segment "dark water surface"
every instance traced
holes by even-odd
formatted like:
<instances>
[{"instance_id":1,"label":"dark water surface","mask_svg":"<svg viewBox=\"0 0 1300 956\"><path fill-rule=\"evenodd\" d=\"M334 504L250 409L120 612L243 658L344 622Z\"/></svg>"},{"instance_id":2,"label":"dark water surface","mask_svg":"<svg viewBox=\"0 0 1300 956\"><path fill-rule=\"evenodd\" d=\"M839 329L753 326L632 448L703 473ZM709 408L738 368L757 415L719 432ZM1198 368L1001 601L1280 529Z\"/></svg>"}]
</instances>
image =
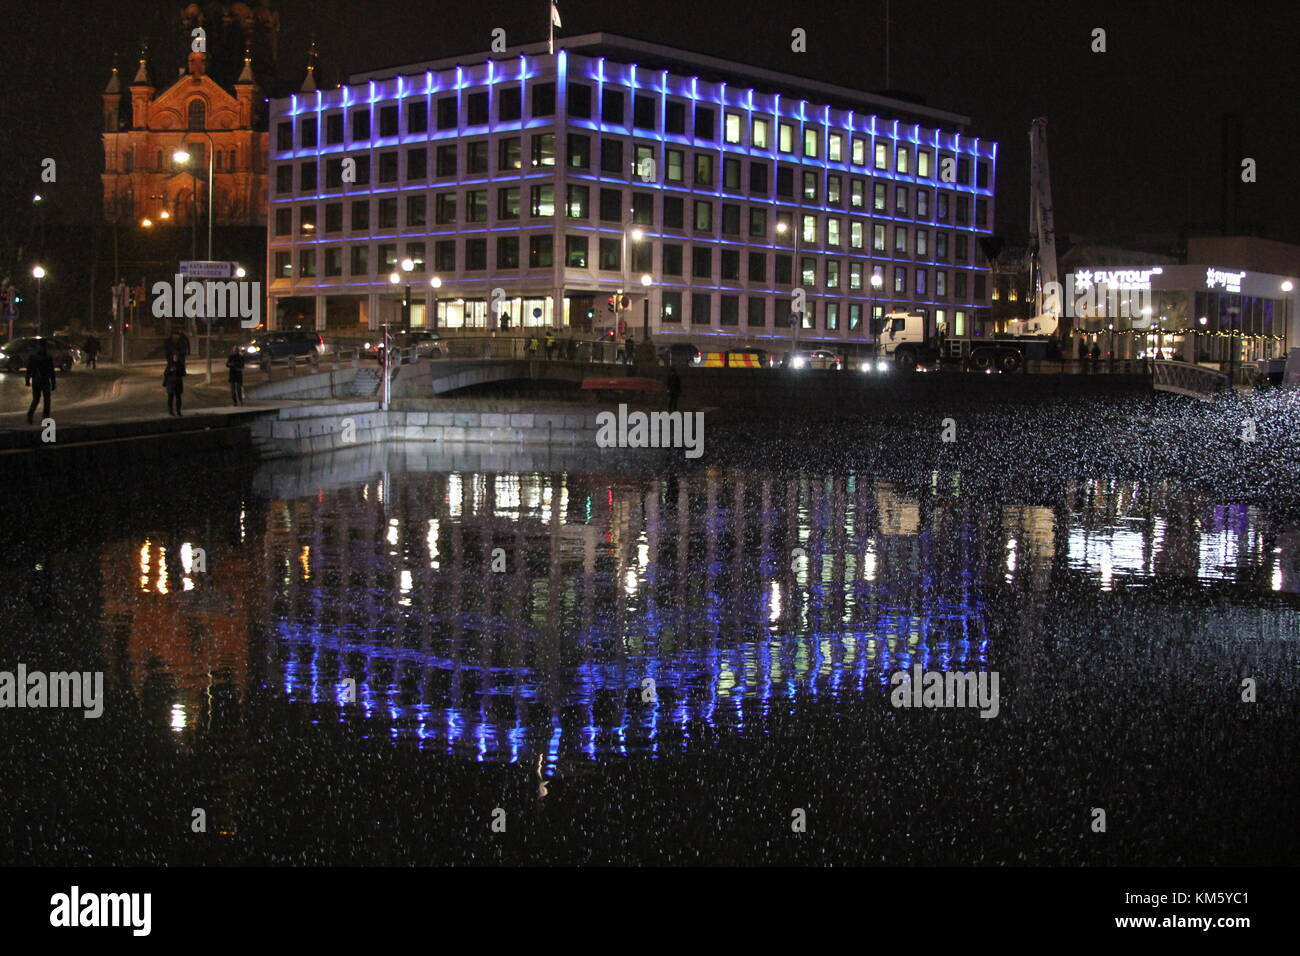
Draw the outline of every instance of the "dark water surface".
<instances>
[{"instance_id":1,"label":"dark water surface","mask_svg":"<svg viewBox=\"0 0 1300 956\"><path fill-rule=\"evenodd\" d=\"M1295 863L1297 851L1297 705L1300 701L1300 529L1291 500L1251 501L1142 469L1098 471L1029 449L1019 463L969 448L963 455L887 453L891 442L914 447L903 424L858 437L885 455L825 454L832 433L785 436L779 455L765 456L750 434L718 435L700 463L667 453L442 451L414 444L248 468L221 461L188 463L174 475L94 476L67 505L7 504L2 604L6 625L0 669L104 670L108 699L102 719L55 711L0 710L4 768L0 848L6 863L832 862L836 863ZM997 671L1000 711L893 709L888 677L915 664L927 670ZM1258 702L1241 702L1241 678L1257 681ZM1093 807L1106 810L1107 833L1090 832ZM193 808L206 810L207 833L191 832ZM791 832L794 810L806 812L807 833Z\"/></svg>"}]
</instances>

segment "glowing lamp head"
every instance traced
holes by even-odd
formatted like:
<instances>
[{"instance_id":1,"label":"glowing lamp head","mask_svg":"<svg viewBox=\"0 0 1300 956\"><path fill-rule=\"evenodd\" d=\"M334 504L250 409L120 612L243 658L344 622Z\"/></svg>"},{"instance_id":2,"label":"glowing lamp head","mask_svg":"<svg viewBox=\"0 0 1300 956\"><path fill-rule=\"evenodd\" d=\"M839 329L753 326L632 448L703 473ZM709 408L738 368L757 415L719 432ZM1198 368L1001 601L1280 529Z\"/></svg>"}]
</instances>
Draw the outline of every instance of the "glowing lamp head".
<instances>
[{"instance_id":1,"label":"glowing lamp head","mask_svg":"<svg viewBox=\"0 0 1300 956\"><path fill-rule=\"evenodd\" d=\"M245 269L241 266L237 266L235 272L235 276L238 278L244 278L247 274Z\"/></svg>"},{"instance_id":2,"label":"glowing lamp head","mask_svg":"<svg viewBox=\"0 0 1300 956\"><path fill-rule=\"evenodd\" d=\"M175 162L180 165L185 165L189 163L191 157L187 150L179 149L173 152L172 157Z\"/></svg>"},{"instance_id":3,"label":"glowing lamp head","mask_svg":"<svg viewBox=\"0 0 1300 956\"><path fill-rule=\"evenodd\" d=\"M152 228L154 224L152 220L148 218L143 218L141 221L141 226L144 228Z\"/></svg>"},{"instance_id":4,"label":"glowing lamp head","mask_svg":"<svg viewBox=\"0 0 1300 956\"><path fill-rule=\"evenodd\" d=\"M47 275L45 268L40 265L36 265L32 270L33 277L37 279L42 279Z\"/></svg>"},{"instance_id":5,"label":"glowing lamp head","mask_svg":"<svg viewBox=\"0 0 1300 956\"><path fill-rule=\"evenodd\" d=\"M783 235L789 231L789 224L783 221L776 223L776 230L778 234Z\"/></svg>"},{"instance_id":6,"label":"glowing lamp head","mask_svg":"<svg viewBox=\"0 0 1300 956\"><path fill-rule=\"evenodd\" d=\"M440 288L442 285L442 281L440 277L434 276L429 281L431 287L436 288Z\"/></svg>"},{"instance_id":7,"label":"glowing lamp head","mask_svg":"<svg viewBox=\"0 0 1300 956\"><path fill-rule=\"evenodd\" d=\"M390 283L395 284L399 283L401 281L401 277L398 272L394 271L395 272L390 273L389 279Z\"/></svg>"},{"instance_id":8,"label":"glowing lamp head","mask_svg":"<svg viewBox=\"0 0 1300 956\"><path fill-rule=\"evenodd\" d=\"M630 235L633 241L640 241L644 238L645 234L643 229L638 227L632 229Z\"/></svg>"},{"instance_id":9,"label":"glowing lamp head","mask_svg":"<svg viewBox=\"0 0 1300 956\"><path fill-rule=\"evenodd\" d=\"M873 274L871 278L871 285L875 288L879 288L883 285L883 281L882 277L878 274Z\"/></svg>"},{"instance_id":10,"label":"glowing lamp head","mask_svg":"<svg viewBox=\"0 0 1300 956\"><path fill-rule=\"evenodd\" d=\"M1285 280L1281 285L1281 290L1288 293L1294 290L1294 283L1290 280Z\"/></svg>"},{"instance_id":11,"label":"glowing lamp head","mask_svg":"<svg viewBox=\"0 0 1300 956\"><path fill-rule=\"evenodd\" d=\"M413 260L409 258L406 258L401 261L401 270L405 272L410 272L414 270L415 264Z\"/></svg>"},{"instance_id":12,"label":"glowing lamp head","mask_svg":"<svg viewBox=\"0 0 1300 956\"><path fill-rule=\"evenodd\" d=\"M652 282L652 277L648 274L643 274L641 277L641 284L648 287Z\"/></svg>"}]
</instances>

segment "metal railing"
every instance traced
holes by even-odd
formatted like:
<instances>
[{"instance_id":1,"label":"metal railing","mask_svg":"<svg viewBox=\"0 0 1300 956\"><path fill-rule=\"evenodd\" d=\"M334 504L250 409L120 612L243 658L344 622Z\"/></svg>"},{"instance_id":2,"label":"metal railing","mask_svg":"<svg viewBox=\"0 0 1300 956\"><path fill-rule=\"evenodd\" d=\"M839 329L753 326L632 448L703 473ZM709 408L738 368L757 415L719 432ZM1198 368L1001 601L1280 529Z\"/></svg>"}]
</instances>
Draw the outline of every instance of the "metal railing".
<instances>
[{"instance_id":1,"label":"metal railing","mask_svg":"<svg viewBox=\"0 0 1300 956\"><path fill-rule=\"evenodd\" d=\"M1230 387L1230 380L1228 374L1196 364L1174 361L1158 360L1154 362L1153 385L1155 390L1175 393L1202 400L1210 400L1222 391Z\"/></svg>"}]
</instances>

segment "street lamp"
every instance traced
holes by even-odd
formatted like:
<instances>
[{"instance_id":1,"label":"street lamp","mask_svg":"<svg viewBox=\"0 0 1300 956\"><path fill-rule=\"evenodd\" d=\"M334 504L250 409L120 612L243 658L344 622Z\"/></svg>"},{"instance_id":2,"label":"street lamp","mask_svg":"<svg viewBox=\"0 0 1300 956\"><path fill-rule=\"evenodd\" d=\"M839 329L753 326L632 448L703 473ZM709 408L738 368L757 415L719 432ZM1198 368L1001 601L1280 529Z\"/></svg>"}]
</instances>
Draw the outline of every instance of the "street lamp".
<instances>
[{"instance_id":1,"label":"street lamp","mask_svg":"<svg viewBox=\"0 0 1300 956\"><path fill-rule=\"evenodd\" d=\"M643 304L643 341L648 343L650 339L649 308L649 301L650 299L649 288L654 280L650 274L646 273L641 276L640 280L643 287L646 291L646 295Z\"/></svg>"},{"instance_id":2,"label":"street lamp","mask_svg":"<svg viewBox=\"0 0 1300 956\"><path fill-rule=\"evenodd\" d=\"M37 280L37 336L43 335L42 300L42 289L43 279L47 273L43 266L38 264L33 267L32 272L33 277Z\"/></svg>"},{"instance_id":3,"label":"street lamp","mask_svg":"<svg viewBox=\"0 0 1300 956\"><path fill-rule=\"evenodd\" d=\"M410 327L411 295L410 274L415 269L415 262L409 257L403 259L400 264L400 268L406 275L405 297L403 302L402 321L402 328L404 332L409 331Z\"/></svg>"},{"instance_id":4,"label":"street lamp","mask_svg":"<svg viewBox=\"0 0 1300 956\"><path fill-rule=\"evenodd\" d=\"M214 144L209 133L201 132L208 142L208 168L207 191L208 225L207 259L212 260L214 193ZM193 168L188 168L194 188L193 201L193 226L192 257L197 259L197 175ZM179 165L189 167L191 156L189 152L182 147L173 152L173 160Z\"/></svg>"},{"instance_id":5,"label":"street lamp","mask_svg":"<svg viewBox=\"0 0 1300 956\"><path fill-rule=\"evenodd\" d=\"M437 332L438 306L437 304L436 293L433 298L433 303L431 313L431 324L432 331ZM429 281L430 286L435 290L441 288L442 284L441 278L437 276L432 276Z\"/></svg>"}]
</instances>

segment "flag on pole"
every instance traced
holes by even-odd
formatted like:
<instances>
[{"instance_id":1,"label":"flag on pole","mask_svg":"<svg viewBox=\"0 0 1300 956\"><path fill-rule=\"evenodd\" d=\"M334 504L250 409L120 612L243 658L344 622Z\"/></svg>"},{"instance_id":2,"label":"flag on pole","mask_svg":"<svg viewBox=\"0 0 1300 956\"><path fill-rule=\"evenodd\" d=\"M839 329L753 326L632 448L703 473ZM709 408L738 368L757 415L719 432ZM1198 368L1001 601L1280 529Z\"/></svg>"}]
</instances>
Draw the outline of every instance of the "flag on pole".
<instances>
[{"instance_id":1,"label":"flag on pole","mask_svg":"<svg viewBox=\"0 0 1300 956\"><path fill-rule=\"evenodd\" d=\"M562 27L562 23L558 8L554 0L551 0L550 6L551 16L551 22L553 26Z\"/></svg>"}]
</instances>

